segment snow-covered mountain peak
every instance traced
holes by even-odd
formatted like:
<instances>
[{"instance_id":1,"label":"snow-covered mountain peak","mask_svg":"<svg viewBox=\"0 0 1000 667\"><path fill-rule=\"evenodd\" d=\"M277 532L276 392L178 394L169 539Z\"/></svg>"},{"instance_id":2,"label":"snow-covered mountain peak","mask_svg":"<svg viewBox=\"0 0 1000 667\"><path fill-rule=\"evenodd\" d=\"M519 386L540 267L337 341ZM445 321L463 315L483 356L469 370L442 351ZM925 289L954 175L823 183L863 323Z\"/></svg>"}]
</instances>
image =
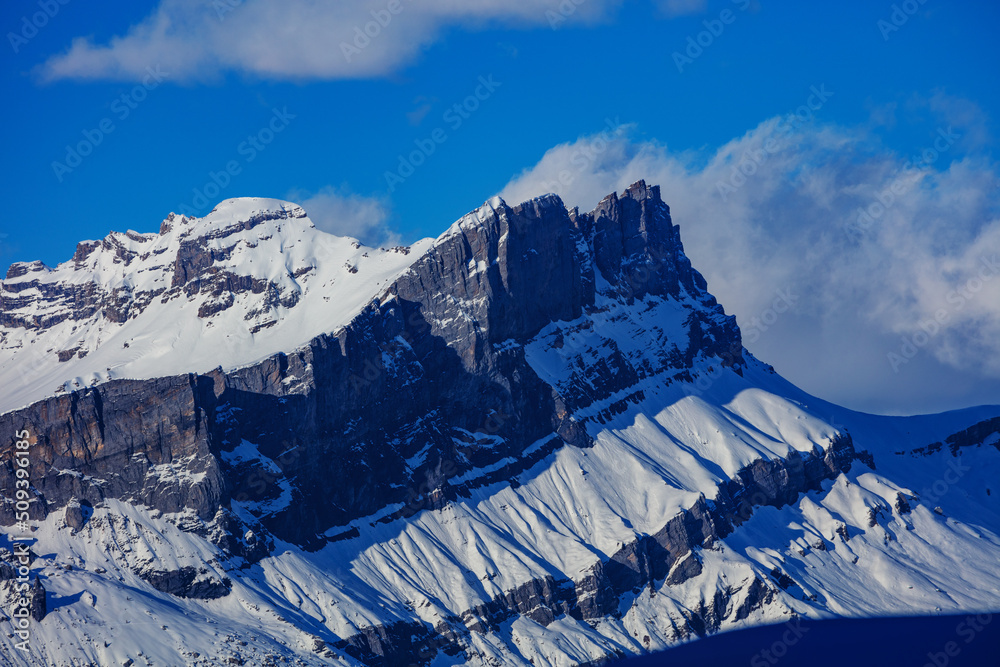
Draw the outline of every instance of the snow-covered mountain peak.
<instances>
[{"instance_id":1,"label":"snow-covered mountain peak","mask_svg":"<svg viewBox=\"0 0 1000 667\"><path fill-rule=\"evenodd\" d=\"M212 244L220 248L240 240L250 244L278 235L286 239L306 233L338 238L315 229L302 207L287 201L262 198L234 198L223 201L204 217L191 218L171 213L161 224L159 232L141 233L130 229L124 232L112 231L102 239L79 241L73 259L52 270L39 260L11 264L6 277L7 284L37 280L35 273L51 274L50 282L63 280L70 269L80 280L90 279L99 284L121 283L127 275L149 270L148 258L160 255L183 242L222 239L238 234L237 238L227 243ZM131 266L137 259L141 265ZM353 240L339 239L345 243Z\"/></svg>"},{"instance_id":2,"label":"snow-covered mountain peak","mask_svg":"<svg viewBox=\"0 0 1000 667\"><path fill-rule=\"evenodd\" d=\"M464 231L474 229L482 225L485 221L498 216L500 211L507 208L507 203L497 194L475 209L469 212L457 220L442 233L435 241L435 245L439 245L451 237Z\"/></svg>"},{"instance_id":3,"label":"snow-covered mountain peak","mask_svg":"<svg viewBox=\"0 0 1000 667\"><path fill-rule=\"evenodd\" d=\"M40 259L28 262L15 262L9 268L5 278L10 282L20 277L30 273L51 271Z\"/></svg>"},{"instance_id":4,"label":"snow-covered mountain peak","mask_svg":"<svg viewBox=\"0 0 1000 667\"><path fill-rule=\"evenodd\" d=\"M368 248L353 239L335 236L317 229L300 206L286 201L262 198L226 199L201 219L169 214L157 233L111 232L102 239L80 242L72 258L51 269L39 261L15 263L0 284L0 370L17 367L24 383L12 383L0 393L0 410L4 411L42 397L120 377L145 378L188 371L203 372L219 366L234 367L301 346L315 336L344 325L431 244L429 239L415 244L416 254L409 248Z\"/></svg>"},{"instance_id":5,"label":"snow-covered mountain peak","mask_svg":"<svg viewBox=\"0 0 1000 667\"><path fill-rule=\"evenodd\" d=\"M511 207L496 195L451 225L438 239L420 241L412 248L376 249L316 229L301 206L273 198L236 198L224 200L203 218L168 215L157 233L111 232L104 239L80 242L72 258L52 269L39 262L14 264L0 285L0 370L17 367L24 382L0 391L0 412L37 399L123 377L136 378L244 366L274 354L299 349L316 336L342 328L372 300L426 290L423 282L400 290L397 278L418 265L436 264L425 279L441 280L440 322L455 316L478 318L488 338L529 336L553 319L574 319L594 297L596 274L603 287L628 300L650 294L687 299L700 313L693 327L701 348L724 354L731 364L739 360L739 333L708 293L702 277L691 268L658 188L639 180L621 193L606 197L591 213L568 212L558 195L546 194ZM569 301L555 296L572 283Z\"/></svg>"},{"instance_id":6,"label":"snow-covered mountain peak","mask_svg":"<svg viewBox=\"0 0 1000 667\"><path fill-rule=\"evenodd\" d=\"M221 232L246 230L266 221L285 220L300 221L304 227L315 228L302 206L283 200L252 197L229 198L221 202L206 215L200 218L192 218L171 213L161 226L161 235L175 229L175 220L181 236L212 236Z\"/></svg>"},{"instance_id":7,"label":"snow-covered mountain peak","mask_svg":"<svg viewBox=\"0 0 1000 667\"><path fill-rule=\"evenodd\" d=\"M215 206L212 211L200 220L207 221L242 221L259 214L288 217L305 218L307 214L302 207L292 202L271 198L249 197L238 197L224 200Z\"/></svg>"}]
</instances>

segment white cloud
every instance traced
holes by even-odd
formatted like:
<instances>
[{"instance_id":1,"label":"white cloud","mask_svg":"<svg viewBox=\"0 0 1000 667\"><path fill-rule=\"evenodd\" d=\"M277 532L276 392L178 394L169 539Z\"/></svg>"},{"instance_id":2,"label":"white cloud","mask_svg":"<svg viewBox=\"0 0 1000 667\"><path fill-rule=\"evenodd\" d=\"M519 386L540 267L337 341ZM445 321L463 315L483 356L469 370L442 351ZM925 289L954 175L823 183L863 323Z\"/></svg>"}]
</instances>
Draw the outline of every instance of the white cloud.
<instances>
[{"instance_id":1,"label":"white cloud","mask_svg":"<svg viewBox=\"0 0 1000 667\"><path fill-rule=\"evenodd\" d=\"M886 149L868 129L793 123L774 117L710 155L676 154L656 142L631 140L628 132L599 134L555 147L503 189L502 194L511 203L553 190L568 203L589 211L606 192L620 191L639 178L659 184L691 258L727 311L737 315L749 349L801 386L827 399L873 410L900 412L1000 399L1000 263L1000 179L996 165L987 159L958 153L963 127L929 132L927 142L900 156ZM795 307L774 319L769 311L780 292L797 296ZM912 154L927 162L907 162ZM859 218L865 208L874 217Z\"/></svg>"},{"instance_id":2,"label":"white cloud","mask_svg":"<svg viewBox=\"0 0 1000 667\"><path fill-rule=\"evenodd\" d=\"M314 193L308 193L301 191L293 191L286 197L303 207L317 228L335 235L355 238L367 245L380 246L390 246L399 245L400 237L389 225L390 213L388 204L380 198L360 196L345 189L328 186Z\"/></svg>"},{"instance_id":3,"label":"white cloud","mask_svg":"<svg viewBox=\"0 0 1000 667\"><path fill-rule=\"evenodd\" d=\"M105 79L142 80L147 67L160 66L174 81L206 80L231 71L275 79L344 79L383 76L406 66L445 29L454 25L473 29L494 24L529 27L550 25L552 20L585 23L598 21L621 0L587 0L566 13L557 0L478 0L472 3L455 0L162 0L150 16L106 44L96 44L89 38L76 38L67 52L51 58L40 67L42 80L75 79Z\"/></svg>"}]
</instances>

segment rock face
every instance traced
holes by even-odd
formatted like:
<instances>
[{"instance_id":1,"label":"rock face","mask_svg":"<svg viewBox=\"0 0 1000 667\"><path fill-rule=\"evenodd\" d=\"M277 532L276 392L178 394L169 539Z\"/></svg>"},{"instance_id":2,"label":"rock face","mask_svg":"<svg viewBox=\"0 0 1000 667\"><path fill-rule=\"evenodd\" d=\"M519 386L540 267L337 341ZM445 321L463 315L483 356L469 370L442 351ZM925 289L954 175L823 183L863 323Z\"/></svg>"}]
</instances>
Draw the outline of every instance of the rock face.
<instances>
[{"instance_id":1,"label":"rock face","mask_svg":"<svg viewBox=\"0 0 1000 667\"><path fill-rule=\"evenodd\" d=\"M88 501L79 502L75 497L66 506L65 516L64 518L65 524L75 532L82 528L93 513L93 508Z\"/></svg>"},{"instance_id":2,"label":"rock face","mask_svg":"<svg viewBox=\"0 0 1000 667\"><path fill-rule=\"evenodd\" d=\"M979 422L960 432L951 435L945 440L953 457L958 454L961 448L966 447L979 446L985 443L1000 451L1000 418L994 418ZM941 447L943 443L936 443L928 446L923 451L935 451Z\"/></svg>"},{"instance_id":3,"label":"rock face","mask_svg":"<svg viewBox=\"0 0 1000 667\"><path fill-rule=\"evenodd\" d=\"M626 190L620 199L615 192L604 198L593 212L575 216L578 225L593 241L595 263L600 272L627 297L640 298L647 293L678 296L682 286L693 294L706 291L707 286L700 274L692 268L682 249L678 227L673 225L667 208L660 198L659 186L648 186L641 180Z\"/></svg>"},{"instance_id":4,"label":"rock face","mask_svg":"<svg viewBox=\"0 0 1000 667\"><path fill-rule=\"evenodd\" d=\"M211 518L218 509L225 486L217 459L212 455L207 415L200 405L194 380L184 376L152 381L114 381L103 386L52 398L0 418L0 441L14 443L16 431L27 429L30 434L29 476L36 499L31 505L32 518L41 518L77 499L94 506L107 498L118 498L169 512L191 509L203 517ZM0 487L11 492L0 509L1 522L10 526L14 521L13 490L15 486L14 471L8 450ZM71 509L69 521L74 522L75 509Z\"/></svg>"},{"instance_id":5,"label":"rock face","mask_svg":"<svg viewBox=\"0 0 1000 667\"><path fill-rule=\"evenodd\" d=\"M40 580L36 577L31 589L30 608L31 617L37 622L41 621L47 613L46 592Z\"/></svg>"},{"instance_id":6,"label":"rock face","mask_svg":"<svg viewBox=\"0 0 1000 667\"><path fill-rule=\"evenodd\" d=\"M851 462L857 455L849 434L839 434L825 451L817 455L802 456L799 452L793 451L785 458L768 461L761 459L742 469L736 477L720 484L720 492L714 503L713 514L721 537L725 536L751 516L755 507L765 505L778 507L795 502L800 493L817 489L823 480L832 478L851 467Z\"/></svg>"},{"instance_id":7,"label":"rock face","mask_svg":"<svg viewBox=\"0 0 1000 667\"><path fill-rule=\"evenodd\" d=\"M232 585L230 580L226 579L221 581L210 577L203 577L207 572L200 572L191 565L175 570L168 571L158 570L140 571L139 575L156 589L180 597L206 599L214 599L228 595Z\"/></svg>"}]
</instances>

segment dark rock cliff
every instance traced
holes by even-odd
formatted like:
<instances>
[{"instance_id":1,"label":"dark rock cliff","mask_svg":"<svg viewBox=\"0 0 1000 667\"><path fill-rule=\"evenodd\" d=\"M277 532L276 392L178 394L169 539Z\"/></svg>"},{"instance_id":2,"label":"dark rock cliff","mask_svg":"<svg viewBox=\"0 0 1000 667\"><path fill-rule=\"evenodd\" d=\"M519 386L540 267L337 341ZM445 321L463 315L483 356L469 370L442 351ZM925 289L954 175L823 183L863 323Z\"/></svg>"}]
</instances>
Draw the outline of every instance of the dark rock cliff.
<instances>
[{"instance_id":1,"label":"dark rock cliff","mask_svg":"<svg viewBox=\"0 0 1000 667\"><path fill-rule=\"evenodd\" d=\"M43 401L0 417L0 442L5 443L0 465L0 488L12 492L15 487L13 456L16 431L29 431L29 477L36 499L31 509L33 518L39 518L78 499L92 505L109 498L120 498L169 512L191 509L204 518L213 516L220 504L226 485L210 446L209 419L188 376L142 381L122 380ZM13 524L13 493L3 494L8 501L0 506L0 523Z\"/></svg>"}]
</instances>

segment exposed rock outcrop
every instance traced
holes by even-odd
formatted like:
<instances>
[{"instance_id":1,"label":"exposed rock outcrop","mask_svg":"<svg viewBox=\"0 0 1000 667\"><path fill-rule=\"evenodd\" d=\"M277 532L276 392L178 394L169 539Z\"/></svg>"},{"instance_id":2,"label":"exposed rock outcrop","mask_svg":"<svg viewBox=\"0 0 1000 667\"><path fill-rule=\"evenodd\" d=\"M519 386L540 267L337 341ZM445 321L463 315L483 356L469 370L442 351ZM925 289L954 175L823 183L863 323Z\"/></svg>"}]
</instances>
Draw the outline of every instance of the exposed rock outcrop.
<instances>
[{"instance_id":1,"label":"exposed rock outcrop","mask_svg":"<svg viewBox=\"0 0 1000 667\"><path fill-rule=\"evenodd\" d=\"M207 575L207 570L201 571L192 566L186 566L176 570L143 570L136 573L158 590L180 597L206 599L214 599L228 595L232 585L228 578L220 580Z\"/></svg>"},{"instance_id":2,"label":"exposed rock outcrop","mask_svg":"<svg viewBox=\"0 0 1000 667\"><path fill-rule=\"evenodd\" d=\"M30 608L31 617L37 622L41 622L47 613L46 591L39 578L36 577L31 589Z\"/></svg>"},{"instance_id":3,"label":"exposed rock outcrop","mask_svg":"<svg viewBox=\"0 0 1000 667\"><path fill-rule=\"evenodd\" d=\"M0 489L5 490L4 503L0 505L0 524L11 525L14 521L13 492L15 481L12 457L16 431L29 431L29 477L34 495L30 511L33 518L39 518L74 501L95 505L107 498L118 498L170 513L193 508L201 517L212 518L220 505L226 485L211 447L208 416L200 403L193 377L183 376L146 381L122 380L52 398L0 417L0 442L10 443L10 448L0 454Z\"/></svg>"},{"instance_id":4,"label":"exposed rock outcrop","mask_svg":"<svg viewBox=\"0 0 1000 667\"><path fill-rule=\"evenodd\" d=\"M74 498L66 505L64 520L65 524L75 532L81 530L93 513L93 509L88 501L81 502Z\"/></svg>"}]
</instances>

